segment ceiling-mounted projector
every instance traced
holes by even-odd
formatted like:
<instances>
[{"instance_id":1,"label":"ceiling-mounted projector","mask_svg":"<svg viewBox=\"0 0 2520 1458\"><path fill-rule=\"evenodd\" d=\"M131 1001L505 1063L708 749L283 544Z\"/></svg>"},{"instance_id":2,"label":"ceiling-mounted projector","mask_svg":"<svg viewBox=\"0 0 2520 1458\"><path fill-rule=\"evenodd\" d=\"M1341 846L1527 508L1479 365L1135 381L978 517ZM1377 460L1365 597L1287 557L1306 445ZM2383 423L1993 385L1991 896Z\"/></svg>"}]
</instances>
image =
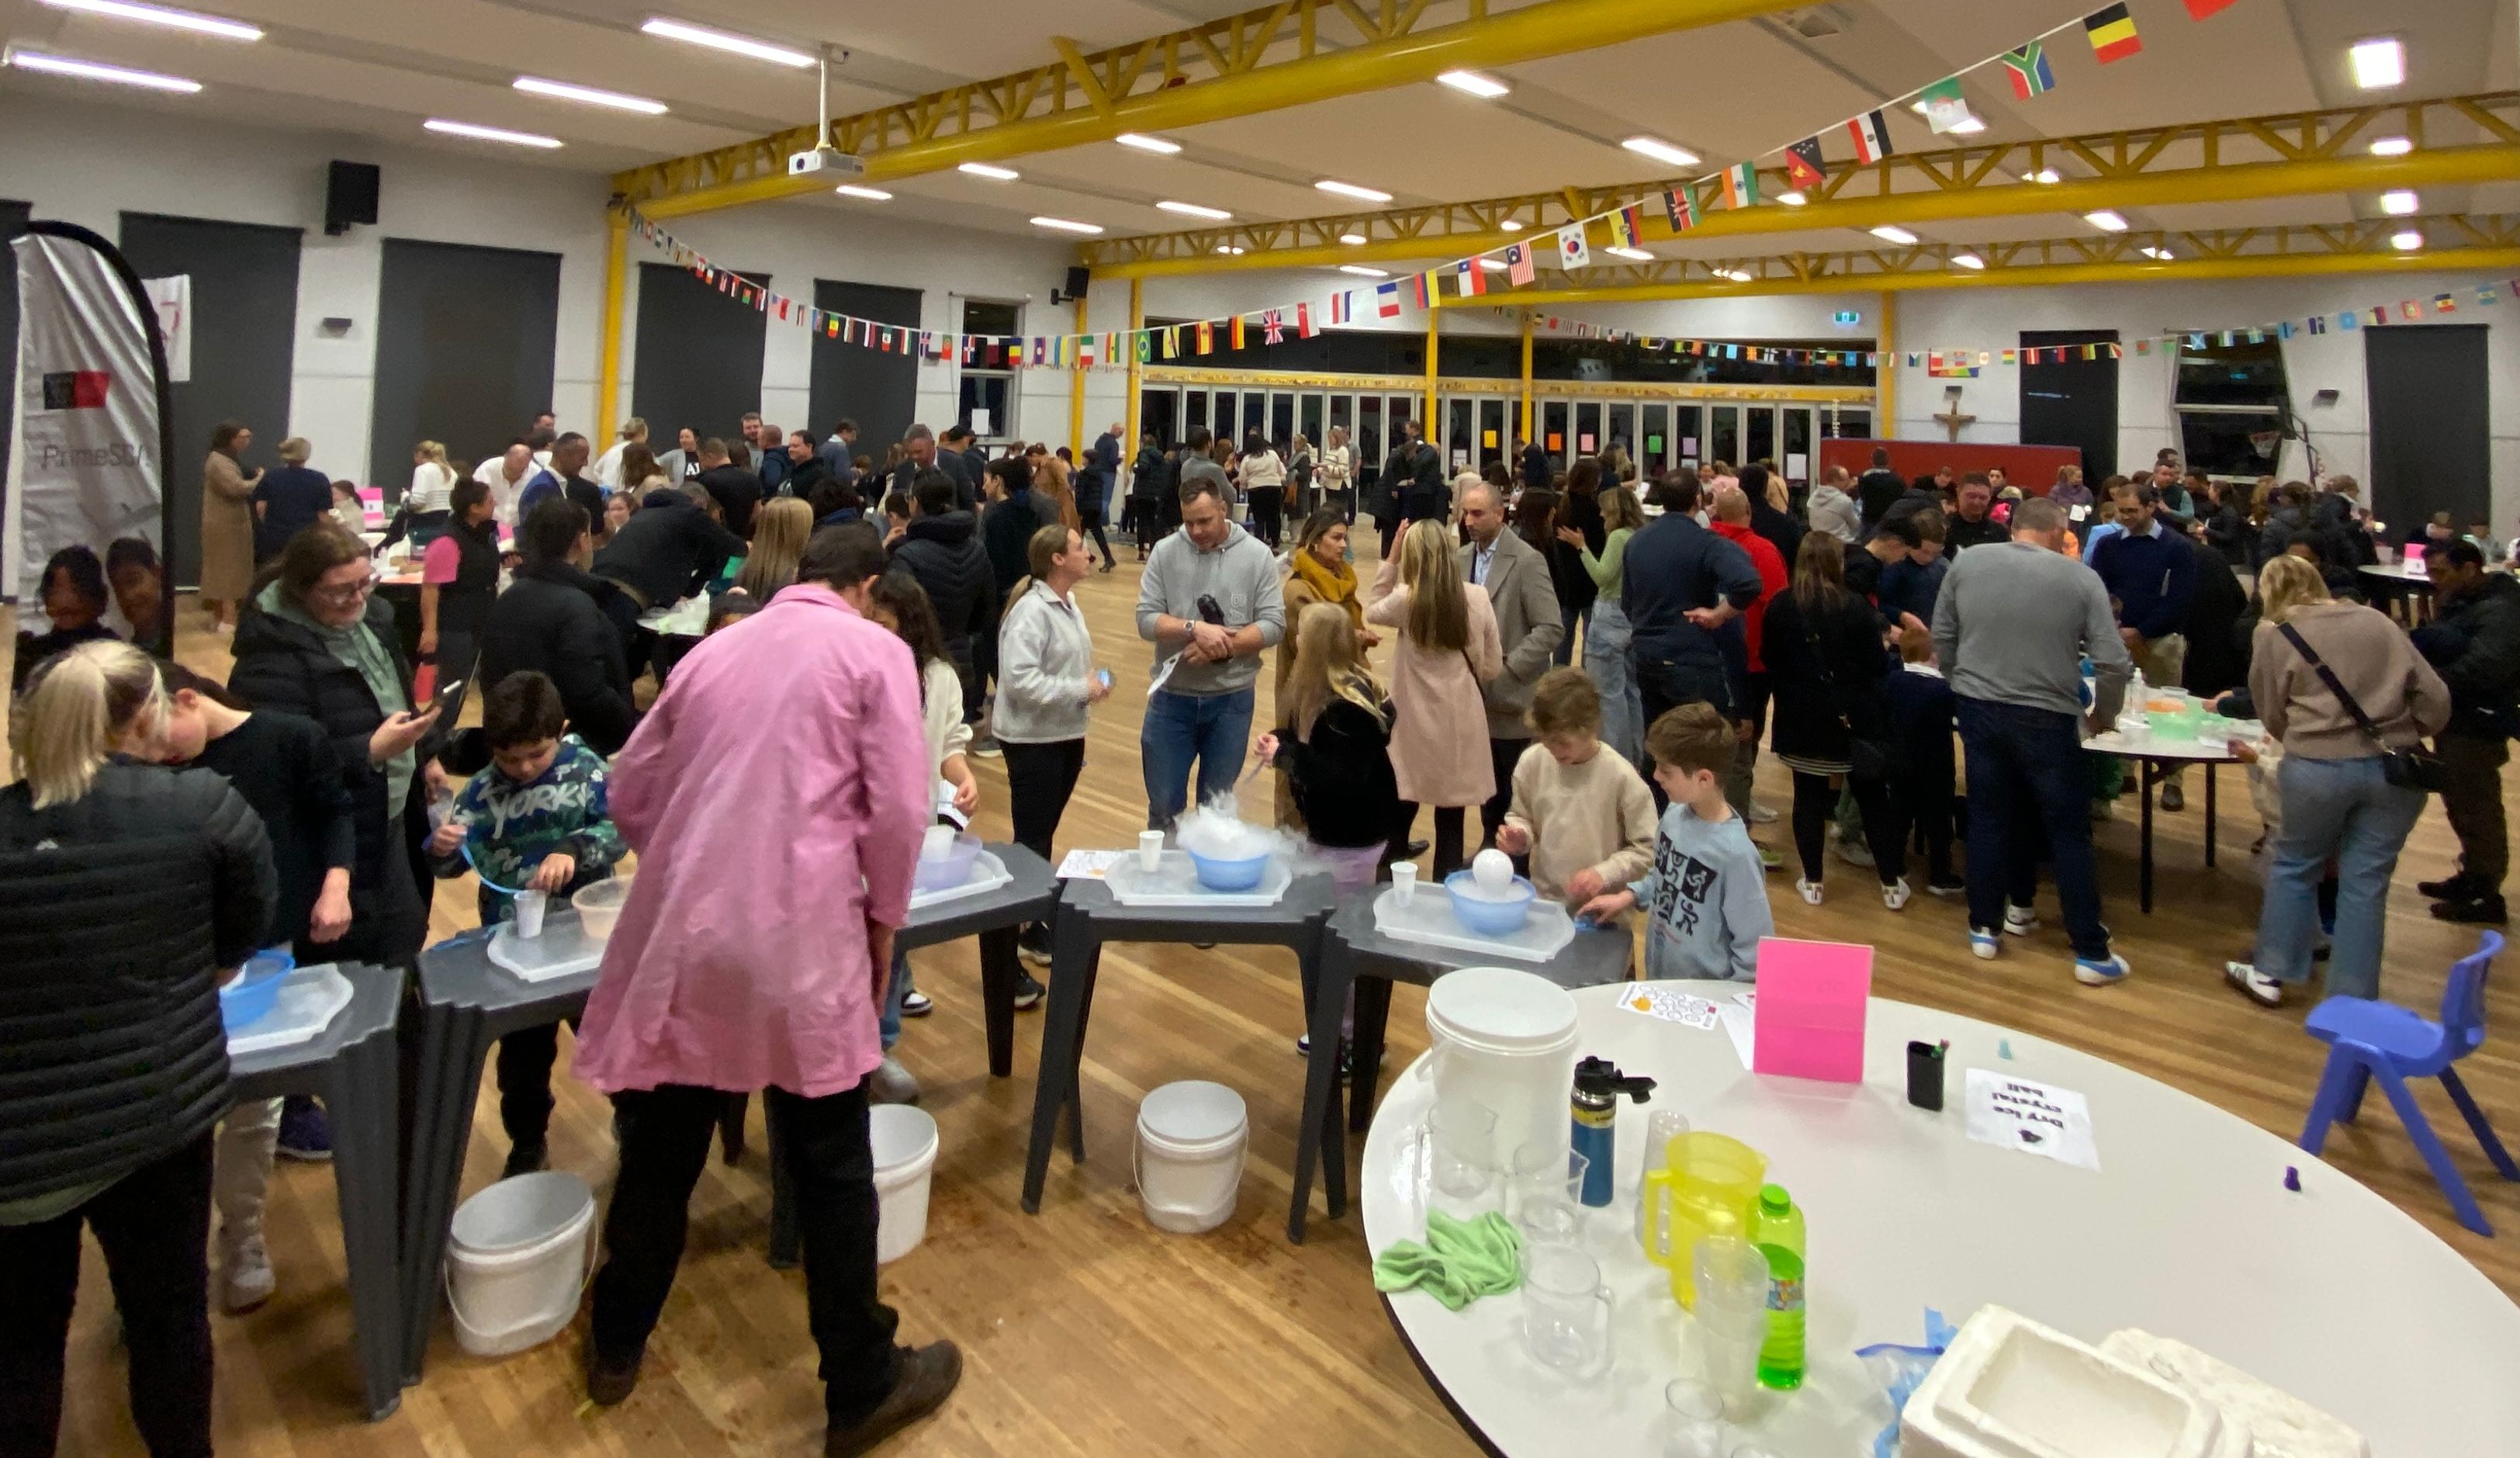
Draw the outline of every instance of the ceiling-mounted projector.
<instances>
[{"instance_id":1,"label":"ceiling-mounted projector","mask_svg":"<svg viewBox=\"0 0 2520 1458\"><path fill-rule=\"evenodd\" d=\"M867 168L864 160L855 155L828 145L790 155L788 161L789 176L825 174L846 177L863 176Z\"/></svg>"}]
</instances>

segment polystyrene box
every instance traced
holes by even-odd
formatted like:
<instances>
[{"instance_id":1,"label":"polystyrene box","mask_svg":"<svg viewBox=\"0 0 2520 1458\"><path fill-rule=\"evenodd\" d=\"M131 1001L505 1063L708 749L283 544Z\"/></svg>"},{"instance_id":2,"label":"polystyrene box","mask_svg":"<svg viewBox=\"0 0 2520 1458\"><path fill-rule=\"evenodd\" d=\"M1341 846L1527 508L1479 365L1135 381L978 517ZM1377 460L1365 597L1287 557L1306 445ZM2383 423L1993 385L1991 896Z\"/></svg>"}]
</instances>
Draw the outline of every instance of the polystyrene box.
<instances>
[{"instance_id":1,"label":"polystyrene box","mask_svg":"<svg viewBox=\"0 0 2520 1458\"><path fill-rule=\"evenodd\" d=\"M1972 1315L1902 1411L1903 1458L2255 1458L2249 1435L2204 1399L2134 1363L2108 1354L2002 1307L1988 1305Z\"/></svg>"},{"instance_id":2,"label":"polystyrene box","mask_svg":"<svg viewBox=\"0 0 2520 1458\"><path fill-rule=\"evenodd\" d=\"M2099 1350L2142 1367L2211 1403L2229 1420L2245 1426L2254 1442L2254 1458L2372 1458L2368 1441L2359 1433L2301 1400L2182 1343L2131 1328L2115 1332L2102 1341Z\"/></svg>"}]
</instances>

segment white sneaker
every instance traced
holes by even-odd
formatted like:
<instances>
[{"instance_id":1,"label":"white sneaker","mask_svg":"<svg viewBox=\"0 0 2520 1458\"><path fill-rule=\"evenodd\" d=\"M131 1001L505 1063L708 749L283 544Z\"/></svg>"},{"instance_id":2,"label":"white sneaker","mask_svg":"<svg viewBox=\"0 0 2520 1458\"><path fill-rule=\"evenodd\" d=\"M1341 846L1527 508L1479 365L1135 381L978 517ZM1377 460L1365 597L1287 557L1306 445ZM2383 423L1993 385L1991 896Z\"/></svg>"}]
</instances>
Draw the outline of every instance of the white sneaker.
<instances>
[{"instance_id":1,"label":"white sneaker","mask_svg":"<svg viewBox=\"0 0 2520 1458\"><path fill-rule=\"evenodd\" d=\"M1747 818L1751 823L1763 825L1774 823L1778 819L1778 812L1753 799L1749 803Z\"/></svg>"},{"instance_id":2,"label":"white sneaker","mask_svg":"<svg viewBox=\"0 0 2520 1458\"><path fill-rule=\"evenodd\" d=\"M1894 912L1902 910L1913 894L1906 879L1902 878L1882 887L1882 898L1887 909Z\"/></svg>"},{"instance_id":3,"label":"white sneaker","mask_svg":"<svg viewBox=\"0 0 2520 1458\"><path fill-rule=\"evenodd\" d=\"M1868 847L1860 842L1851 842L1841 839L1835 842L1835 853L1844 861L1860 868L1872 868L1876 863Z\"/></svg>"},{"instance_id":4,"label":"white sneaker","mask_svg":"<svg viewBox=\"0 0 2520 1458\"><path fill-rule=\"evenodd\" d=\"M870 1102L876 1104L916 1105L922 1094L917 1079L897 1059L886 1054L877 1071L871 1075Z\"/></svg>"},{"instance_id":5,"label":"white sneaker","mask_svg":"<svg viewBox=\"0 0 2520 1458\"><path fill-rule=\"evenodd\" d=\"M2228 982L2252 1000L2265 1007L2280 1007L2285 1000L2286 988L2284 983L2259 971L2251 962L2227 961L2225 973Z\"/></svg>"},{"instance_id":6,"label":"white sneaker","mask_svg":"<svg viewBox=\"0 0 2520 1458\"><path fill-rule=\"evenodd\" d=\"M222 1309L229 1314L240 1314L253 1310L269 1299L276 1290L276 1279L270 1265L265 1243L261 1236L257 1235L230 1243L224 1240L219 1276L219 1297Z\"/></svg>"},{"instance_id":7,"label":"white sneaker","mask_svg":"<svg viewBox=\"0 0 2520 1458\"><path fill-rule=\"evenodd\" d=\"M1822 884L1797 877L1794 887L1806 904L1816 906L1822 904L1823 894Z\"/></svg>"},{"instance_id":8,"label":"white sneaker","mask_svg":"<svg viewBox=\"0 0 2520 1458\"><path fill-rule=\"evenodd\" d=\"M2004 917L2003 933L2017 936L2026 936L2040 928L2040 922L2034 908L2007 904Z\"/></svg>"},{"instance_id":9,"label":"white sneaker","mask_svg":"<svg viewBox=\"0 0 2520 1458\"><path fill-rule=\"evenodd\" d=\"M2000 953L2000 934L1993 930L1972 926L1968 933L1971 952L1980 960L1994 960Z\"/></svg>"},{"instance_id":10,"label":"white sneaker","mask_svg":"<svg viewBox=\"0 0 2520 1458\"><path fill-rule=\"evenodd\" d=\"M2113 953L2107 959L2099 961L2077 959L2075 966L2075 977L2086 985L2107 985L2123 980L2130 975L2131 967L2123 955Z\"/></svg>"}]
</instances>

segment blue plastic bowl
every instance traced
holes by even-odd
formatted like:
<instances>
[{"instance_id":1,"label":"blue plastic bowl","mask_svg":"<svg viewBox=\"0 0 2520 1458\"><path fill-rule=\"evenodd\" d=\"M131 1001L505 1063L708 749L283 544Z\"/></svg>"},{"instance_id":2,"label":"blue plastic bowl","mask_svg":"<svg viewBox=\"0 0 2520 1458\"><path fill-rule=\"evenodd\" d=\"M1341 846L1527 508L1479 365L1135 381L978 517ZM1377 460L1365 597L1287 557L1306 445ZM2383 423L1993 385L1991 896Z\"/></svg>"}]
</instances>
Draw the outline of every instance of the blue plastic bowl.
<instances>
[{"instance_id":1,"label":"blue plastic bowl","mask_svg":"<svg viewBox=\"0 0 2520 1458\"><path fill-rule=\"evenodd\" d=\"M1271 857L1267 852L1246 858L1217 859L1204 856L1193 850L1189 852L1200 886L1210 891L1237 892L1254 890L1261 884Z\"/></svg>"},{"instance_id":2,"label":"blue plastic bowl","mask_svg":"<svg viewBox=\"0 0 2520 1458\"><path fill-rule=\"evenodd\" d=\"M273 1010L283 978L293 969L293 959L287 950L276 949L258 953L248 959L238 978L219 990L223 1027L232 1035L251 1025Z\"/></svg>"},{"instance_id":3,"label":"blue plastic bowl","mask_svg":"<svg viewBox=\"0 0 2520 1458\"><path fill-rule=\"evenodd\" d=\"M982 848L982 843L977 837L966 835L957 838L944 856L933 860L922 857L916 864L914 872L914 890L918 892L937 891L961 888L968 883L975 860Z\"/></svg>"},{"instance_id":4,"label":"blue plastic bowl","mask_svg":"<svg viewBox=\"0 0 2520 1458\"><path fill-rule=\"evenodd\" d=\"M1447 876L1445 884L1456 918L1468 931L1485 936L1508 936L1524 927L1537 892L1529 880L1518 877L1512 883L1513 894L1504 899L1492 899L1476 895L1474 873L1465 869Z\"/></svg>"}]
</instances>

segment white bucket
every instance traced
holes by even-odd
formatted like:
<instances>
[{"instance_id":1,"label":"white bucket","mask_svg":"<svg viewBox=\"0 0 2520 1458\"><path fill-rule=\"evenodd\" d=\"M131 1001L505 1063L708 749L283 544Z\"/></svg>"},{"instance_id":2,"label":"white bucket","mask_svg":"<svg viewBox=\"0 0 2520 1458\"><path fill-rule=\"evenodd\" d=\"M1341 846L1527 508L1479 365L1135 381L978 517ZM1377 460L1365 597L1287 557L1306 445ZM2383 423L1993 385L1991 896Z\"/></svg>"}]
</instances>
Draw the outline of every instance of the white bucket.
<instances>
[{"instance_id":1,"label":"white bucket","mask_svg":"<svg viewBox=\"0 0 2520 1458\"><path fill-rule=\"evenodd\" d=\"M1136 1174L1143 1207L1149 1224L1174 1233L1196 1234L1216 1228L1233 1215L1243 1167L1247 1138L1247 1115L1243 1098L1226 1086L1209 1081L1188 1080L1168 1084L1151 1091L1141 1104L1137 1126Z\"/></svg>"},{"instance_id":2,"label":"white bucket","mask_svg":"<svg viewBox=\"0 0 2520 1458\"><path fill-rule=\"evenodd\" d=\"M939 1150L938 1128L932 1116L912 1106L880 1104L870 1111L870 1137L874 1165L874 1181L880 1207L876 1257L880 1265L900 1259L922 1242L926 1223L932 1171Z\"/></svg>"},{"instance_id":3,"label":"white bucket","mask_svg":"<svg viewBox=\"0 0 2520 1458\"><path fill-rule=\"evenodd\" d=\"M498 1356L529 1348L558 1334L574 1316L588 1276L595 1210L593 1192L582 1178L563 1171L542 1171L500 1180L463 1203L452 1217L445 1282L460 1346L473 1355Z\"/></svg>"},{"instance_id":4,"label":"white bucket","mask_svg":"<svg viewBox=\"0 0 2520 1458\"><path fill-rule=\"evenodd\" d=\"M1570 1097L1579 1037L1577 1005L1567 992L1535 974L1508 968L1463 968L1439 977L1429 989L1425 1017L1432 1046L1434 1096L1439 1107L1481 1106L1496 1114L1494 1156L1503 1166L1525 1142L1553 1142L1562 1153L1571 1141Z\"/></svg>"}]
</instances>

